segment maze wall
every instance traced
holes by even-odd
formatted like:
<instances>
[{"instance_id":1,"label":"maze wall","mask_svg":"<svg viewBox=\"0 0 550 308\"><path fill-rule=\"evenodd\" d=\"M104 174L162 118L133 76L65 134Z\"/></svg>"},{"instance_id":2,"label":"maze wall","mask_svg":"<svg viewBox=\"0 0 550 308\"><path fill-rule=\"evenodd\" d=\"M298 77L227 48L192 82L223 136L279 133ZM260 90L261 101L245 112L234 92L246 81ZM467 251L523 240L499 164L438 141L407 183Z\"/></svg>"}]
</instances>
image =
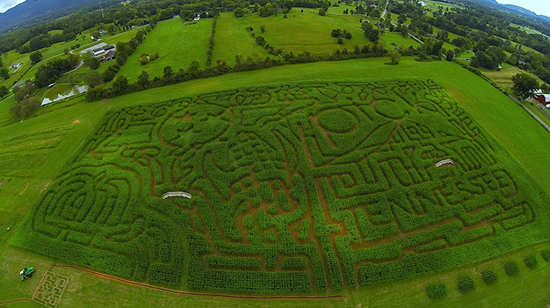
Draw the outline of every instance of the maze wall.
<instances>
[{"instance_id":1,"label":"maze wall","mask_svg":"<svg viewBox=\"0 0 550 308\"><path fill-rule=\"evenodd\" d=\"M495 256L549 238L548 209L543 202L545 195L513 158L465 112L445 90L432 81L405 80L373 83L313 83L237 90L118 110L107 114L97 129L36 204L16 244L61 260L139 281L186 289L216 292L253 293L326 292L387 282L451 268ZM168 191L184 191L192 194L192 199L160 197ZM436 162L450 158L456 163L435 167Z\"/></svg>"}]
</instances>

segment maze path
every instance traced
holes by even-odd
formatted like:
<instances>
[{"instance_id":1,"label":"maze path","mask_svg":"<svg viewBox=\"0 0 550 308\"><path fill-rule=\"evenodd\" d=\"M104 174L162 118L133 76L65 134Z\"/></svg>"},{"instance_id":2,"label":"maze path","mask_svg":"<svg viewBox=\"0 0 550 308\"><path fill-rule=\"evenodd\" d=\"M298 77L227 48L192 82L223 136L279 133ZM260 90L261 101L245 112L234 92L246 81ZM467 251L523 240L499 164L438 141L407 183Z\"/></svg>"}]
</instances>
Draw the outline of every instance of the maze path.
<instances>
[{"instance_id":1,"label":"maze path","mask_svg":"<svg viewBox=\"0 0 550 308\"><path fill-rule=\"evenodd\" d=\"M541 189L527 184L528 178L522 168L438 85L431 81L408 80L388 82L303 84L221 92L174 101L122 109L108 114L95 132L43 195L33 210L24 247L128 279L177 286L191 290L248 293L324 292L387 282L445 269L488 258L541 240L548 229L539 217L546 217ZM163 194L172 191L187 191L194 197L161 199ZM454 165L435 166L442 159L453 159Z\"/></svg>"}]
</instances>

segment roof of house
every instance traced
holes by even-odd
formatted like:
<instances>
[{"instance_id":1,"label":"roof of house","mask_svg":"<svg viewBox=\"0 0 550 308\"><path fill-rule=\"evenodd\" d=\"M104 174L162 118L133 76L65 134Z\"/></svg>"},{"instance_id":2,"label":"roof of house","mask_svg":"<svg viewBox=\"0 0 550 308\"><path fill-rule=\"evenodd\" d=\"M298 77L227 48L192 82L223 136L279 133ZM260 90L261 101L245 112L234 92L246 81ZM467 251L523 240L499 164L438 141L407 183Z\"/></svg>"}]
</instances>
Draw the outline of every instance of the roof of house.
<instances>
[{"instance_id":1,"label":"roof of house","mask_svg":"<svg viewBox=\"0 0 550 308\"><path fill-rule=\"evenodd\" d=\"M539 97L543 96L544 97L546 102L550 102L550 94L542 94L537 96Z\"/></svg>"},{"instance_id":2,"label":"roof of house","mask_svg":"<svg viewBox=\"0 0 550 308\"><path fill-rule=\"evenodd\" d=\"M114 58L115 54L115 51L114 50L110 50L106 53L105 57L106 59L110 59Z\"/></svg>"}]
</instances>

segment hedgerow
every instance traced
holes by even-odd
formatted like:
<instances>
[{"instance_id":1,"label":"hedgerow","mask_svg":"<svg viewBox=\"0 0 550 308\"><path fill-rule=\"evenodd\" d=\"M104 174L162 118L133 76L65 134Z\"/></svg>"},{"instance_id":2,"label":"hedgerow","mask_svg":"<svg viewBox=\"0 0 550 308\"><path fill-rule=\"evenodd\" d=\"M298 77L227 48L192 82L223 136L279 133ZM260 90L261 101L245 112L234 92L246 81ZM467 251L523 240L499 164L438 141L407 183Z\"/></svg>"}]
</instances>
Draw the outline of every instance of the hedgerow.
<instances>
[{"instance_id":1,"label":"hedgerow","mask_svg":"<svg viewBox=\"0 0 550 308\"><path fill-rule=\"evenodd\" d=\"M319 292L386 283L445 270L494 257L548 239L549 229L545 193L501 145L482 129L441 86L429 80L400 80L365 83L299 83L233 90L110 111L39 199L12 243L62 261L135 280L191 290L244 293L271 293ZM191 193L192 199L161 197L171 190ZM454 162L437 167L437 162L450 158ZM426 289L442 295L435 286Z\"/></svg>"}]
</instances>

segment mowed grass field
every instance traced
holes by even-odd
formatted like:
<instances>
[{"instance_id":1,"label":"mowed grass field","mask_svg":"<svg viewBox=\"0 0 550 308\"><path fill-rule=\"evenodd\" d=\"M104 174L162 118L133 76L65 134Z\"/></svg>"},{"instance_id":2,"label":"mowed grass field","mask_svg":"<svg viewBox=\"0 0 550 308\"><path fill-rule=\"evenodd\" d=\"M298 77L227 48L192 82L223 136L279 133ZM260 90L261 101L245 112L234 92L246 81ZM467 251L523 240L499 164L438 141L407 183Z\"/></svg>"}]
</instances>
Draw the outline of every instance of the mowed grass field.
<instances>
[{"instance_id":1,"label":"mowed grass field","mask_svg":"<svg viewBox=\"0 0 550 308\"><path fill-rule=\"evenodd\" d=\"M193 61L198 60L203 70L205 66L207 48L212 26L212 19L201 19L195 24L186 24L179 18L175 18L158 23L154 30L148 35L145 40L128 59L126 63L120 70L117 76L125 75L129 78L130 82L135 82L142 71L148 72L150 78L161 77L165 66L171 66L175 72L181 68L187 69ZM151 54L158 51L160 58L143 66L139 61L140 55L144 53Z\"/></svg>"},{"instance_id":2,"label":"mowed grass field","mask_svg":"<svg viewBox=\"0 0 550 308\"><path fill-rule=\"evenodd\" d=\"M235 63L235 56L240 55L245 59L249 56L255 58L264 58L269 55L264 48L255 43L255 39L249 33L246 28L250 26L250 18L236 18L233 13L221 13L218 19L214 42L214 47L212 61L212 65L215 65L215 59L223 59L227 61L228 65L233 66Z\"/></svg>"},{"instance_id":3,"label":"mowed grass field","mask_svg":"<svg viewBox=\"0 0 550 308\"><path fill-rule=\"evenodd\" d=\"M49 127L61 127L79 120L51 151L42 167L29 177L18 177L11 180L9 188L0 190L0 209L5 219L0 222L0 230L5 230L9 223L13 227L11 232L0 232L0 284L4 289L0 296L0 303L20 298L30 298L42 275L55 261L11 246L7 244L17 226L40 194L43 187L54 178L57 171L69 158L76 149L79 143L109 109L178 98L184 96L241 87L256 86L266 84L280 84L290 81L323 80L371 81L380 79L411 78L431 78L442 84L480 124L501 142L539 183L547 183L550 179L550 145L547 141L548 133L516 104L478 77L453 63L443 62L418 63L410 58L403 58L398 66L386 66L387 59L382 58L283 66L264 70L237 73L135 93L102 102L82 103L18 123L0 129L0 137L6 132L11 136L39 131ZM321 306L344 307L367 307L477 307L511 305L526 307L544 307L550 300L550 295L547 291L550 274L550 266L538 257L539 267L531 271L522 264L523 256L548 248L548 243L528 248L478 264L442 273L391 284L348 291L346 300L302 300L260 301L177 295L142 289L69 270L59 272L71 279L63 301L68 306L92 307L116 305L125 307L154 306L180 307L186 305L199 307L212 306L238 307L266 306L285 307L292 306L317 307ZM425 293L425 285L438 280L448 281L449 295L444 299L430 302ZM471 274L475 279L477 290L467 295L460 295L456 289L456 277L464 273ZM494 286L485 287L476 273L488 267L494 268L500 281ZM503 273L502 264L509 260L516 260L520 266L520 274L516 277L509 278ZM19 282L18 272L24 266L36 266L38 275L23 283ZM41 307L31 302L9 304L9 307ZM548 185L542 185L546 191L550 192ZM1 114L8 111L0 106Z\"/></svg>"}]
</instances>

